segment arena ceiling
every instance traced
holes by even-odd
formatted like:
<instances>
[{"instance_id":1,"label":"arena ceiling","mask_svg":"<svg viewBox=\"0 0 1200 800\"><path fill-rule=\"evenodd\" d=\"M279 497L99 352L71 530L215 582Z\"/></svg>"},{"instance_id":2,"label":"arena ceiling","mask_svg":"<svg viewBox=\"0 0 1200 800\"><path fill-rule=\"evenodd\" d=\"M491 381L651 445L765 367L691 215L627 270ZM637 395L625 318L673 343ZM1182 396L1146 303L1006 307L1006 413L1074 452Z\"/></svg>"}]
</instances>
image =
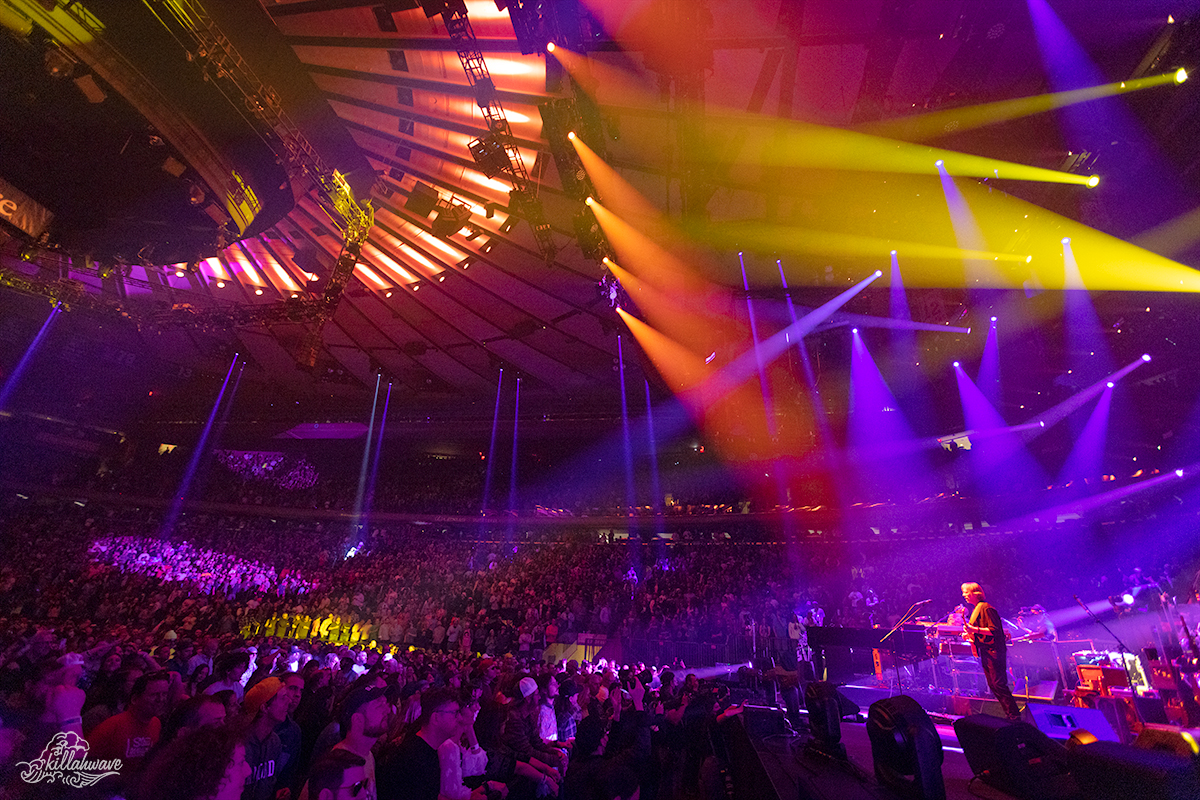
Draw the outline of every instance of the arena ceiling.
<instances>
[{"instance_id":1,"label":"arena ceiling","mask_svg":"<svg viewBox=\"0 0 1200 800\"><path fill-rule=\"evenodd\" d=\"M360 416L380 374L393 384L392 408L411 415L489 417L500 377L521 379L521 407L531 412L589 414L619 410L618 335L625 328L599 283L607 271L575 225L585 209L560 175L539 105L557 98L592 96L591 142L624 181L678 228L733 231L700 244L696 266L705 281L729 291L719 310L741 327L746 324L738 225L761 224L780 232L823 217L797 182L852 194L860 173L780 170L742 164L744 115L859 130L883 121L1049 92L1054 88L1029 11L1044 0L590 0L523 6L576 8L594 18L585 31L587 75L541 53L524 54L509 13L491 0L465 0L467 16L550 232L539 241L525 215L509 215L511 179L485 176L467 146L488 132L478 97L441 14L430 16L414 1L296 0L230 5L214 17L227 26L262 11L294 56L287 68L302 70L354 146L332 158L374 207L375 222L347 290L313 348L312 323L281 318L239 326L245 308L276 306L322 292L343 240L315 188L294 182L295 206L274 225L189 266L132 259L114 271L78 255L45 254L56 279L72 280L131 309L195 309L197 324L142 325L136 344L160 366L221 377L234 351L248 363L242 390L268 404L303 403L302 417ZM1075 136L1061 113L1039 114L969 131L951 117L928 144L1017 163L1106 176L1101 188L1009 181L993 186L1125 239L1153 233L1196 204L1195 82L1130 96L1129 105L1178 182L1153 203L1135 193L1140 173L1121 142ZM1107 83L1194 63L1196 0L1063 0L1051 6ZM887 271L887 251L869 257L789 245L748 238L749 294L782 308L777 257L800 304L813 307L878 268ZM969 327L975 310L963 284L916 291L919 322ZM436 236L434 215L420 212L421 187L431 188L444 209L467 207L464 225ZM887 292L867 292L847 308L863 326L889 314ZM626 335L623 353L663 396L668 384ZM1177 261L1198 263L1193 239L1150 241ZM1060 365L1032 364L1028 391L1052 384ZM982 349L982 342L941 333L947 353ZM1115 315L1144 301L1119 297L1108 302ZM876 212L849 204L837 210L848 215ZM12 262L20 238L14 237L4 256Z\"/></svg>"}]
</instances>

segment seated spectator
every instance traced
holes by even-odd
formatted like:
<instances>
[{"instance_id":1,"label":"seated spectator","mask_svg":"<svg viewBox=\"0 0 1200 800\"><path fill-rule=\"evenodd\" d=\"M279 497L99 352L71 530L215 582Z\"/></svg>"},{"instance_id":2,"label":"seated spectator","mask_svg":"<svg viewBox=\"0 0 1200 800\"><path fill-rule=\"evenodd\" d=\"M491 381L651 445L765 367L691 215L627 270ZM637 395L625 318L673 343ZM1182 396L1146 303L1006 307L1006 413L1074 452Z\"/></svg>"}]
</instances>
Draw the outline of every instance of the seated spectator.
<instances>
[{"instance_id":1,"label":"seated spectator","mask_svg":"<svg viewBox=\"0 0 1200 800\"><path fill-rule=\"evenodd\" d=\"M245 737L246 759L251 771L246 780L243 800L270 800L275 797L279 774L283 766L283 746L274 729L286 719L295 690L286 686L279 678L269 677L258 684L248 693L243 703L244 719L250 723Z\"/></svg>"},{"instance_id":2,"label":"seated spectator","mask_svg":"<svg viewBox=\"0 0 1200 800\"><path fill-rule=\"evenodd\" d=\"M101 723L126 709L133 686L145 672L139 667L127 667L119 670L109 679L94 683L88 693L83 716L83 726L85 733L89 733Z\"/></svg>"},{"instance_id":3,"label":"seated spectator","mask_svg":"<svg viewBox=\"0 0 1200 800\"><path fill-rule=\"evenodd\" d=\"M17 749L18 761L36 757L58 731L72 731L82 736L83 730L80 714L85 698L84 692L75 685L79 675L78 667L66 666L57 658L48 656L41 659L30 669L22 691L11 697L0 715L6 730L19 730Z\"/></svg>"},{"instance_id":4,"label":"seated spectator","mask_svg":"<svg viewBox=\"0 0 1200 800\"><path fill-rule=\"evenodd\" d=\"M643 708L645 687L635 678L633 688L629 691L631 706L623 711L620 693L616 693L613 704L612 731L609 723L599 714L590 714L579 723L571 759L563 784L562 800L610 800L615 796L622 797L626 795L606 795L609 785L620 784L616 774L622 770L628 770L636 776L641 773L651 754L650 725ZM610 736L615 745L609 750Z\"/></svg>"},{"instance_id":5,"label":"seated spectator","mask_svg":"<svg viewBox=\"0 0 1200 800\"><path fill-rule=\"evenodd\" d=\"M332 751L340 749L348 750L361 758L371 797L376 793L376 764L372 749L383 735L387 732L391 707L381 686L371 685L373 680L366 680L363 685L352 689L340 704L339 729L344 736L328 750ZM312 798L311 793L302 793L302 798Z\"/></svg>"},{"instance_id":6,"label":"seated spectator","mask_svg":"<svg viewBox=\"0 0 1200 800\"><path fill-rule=\"evenodd\" d=\"M216 661L212 679L204 686L203 693L211 695L224 690L232 690L240 704L244 696L244 690L240 680L250 665L250 657L248 653L242 652L222 655Z\"/></svg>"},{"instance_id":7,"label":"seated spectator","mask_svg":"<svg viewBox=\"0 0 1200 800\"><path fill-rule=\"evenodd\" d=\"M408 733L382 760L378 769L378 800L437 800L441 783L441 777L438 748L459 729L461 706L455 693L447 689L432 689L423 693L421 699L421 714L416 723L416 731Z\"/></svg>"},{"instance_id":8,"label":"seated spectator","mask_svg":"<svg viewBox=\"0 0 1200 800\"><path fill-rule=\"evenodd\" d=\"M202 695L187 699L175 707L166 718L160 732L159 746L163 747L175 739L180 738L202 728L224 726L226 709L220 701L211 696Z\"/></svg>"},{"instance_id":9,"label":"seated spectator","mask_svg":"<svg viewBox=\"0 0 1200 800\"><path fill-rule=\"evenodd\" d=\"M90 746L89 757L100 760L120 759L122 763L122 774L132 774L159 738L161 730L160 716L165 715L170 676L164 670L145 674L138 678L131 690L129 704L125 711L106 720L86 736Z\"/></svg>"},{"instance_id":10,"label":"seated spectator","mask_svg":"<svg viewBox=\"0 0 1200 800\"><path fill-rule=\"evenodd\" d=\"M352 800L359 797L365 800L373 796L369 791L369 781L365 773L365 763L363 758L346 749L332 749L312 766L306 788L309 797L313 800Z\"/></svg>"},{"instance_id":11,"label":"seated spectator","mask_svg":"<svg viewBox=\"0 0 1200 800\"><path fill-rule=\"evenodd\" d=\"M246 759L240 731L210 726L200 728L174 740L151 758L130 796L132 800L239 800L246 784L250 769Z\"/></svg>"},{"instance_id":12,"label":"seated spectator","mask_svg":"<svg viewBox=\"0 0 1200 800\"><path fill-rule=\"evenodd\" d=\"M437 749L441 773L441 784L440 797L450 800L467 800L485 797L488 790L507 796L507 787L500 781L483 781L488 762L488 754L480 747L473 727L480 708L477 693L470 689L465 689L459 697L461 709L458 718L458 729ZM467 778L477 778L474 793L467 783Z\"/></svg>"},{"instance_id":13,"label":"seated spectator","mask_svg":"<svg viewBox=\"0 0 1200 800\"><path fill-rule=\"evenodd\" d=\"M548 769L543 770L557 782L561 775L560 769L566 760L562 751L544 742L539 735L537 724L539 710L537 682L530 676L521 677L510 691L512 702L507 705L507 717L504 738L504 744L513 750L519 760L531 763L547 765Z\"/></svg>"}]
</instances>

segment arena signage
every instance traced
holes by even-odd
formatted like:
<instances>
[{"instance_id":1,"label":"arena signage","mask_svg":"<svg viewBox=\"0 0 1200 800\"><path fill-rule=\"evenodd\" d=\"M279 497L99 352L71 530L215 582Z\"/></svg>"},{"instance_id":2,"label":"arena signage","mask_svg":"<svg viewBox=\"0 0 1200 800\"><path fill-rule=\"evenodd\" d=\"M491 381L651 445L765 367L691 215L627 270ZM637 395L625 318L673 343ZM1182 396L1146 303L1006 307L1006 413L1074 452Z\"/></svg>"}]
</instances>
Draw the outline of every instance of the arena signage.
<instances>
[{"instance_id":1,"label":"arena signage","mask_svg":"<svg viewBox=\"0 0 1200 800\"><path fill-rule=\"evenodd\" d=\"M0 178L0 218L34 238L40 237L49 226L53 218L51 212L2 178Z\"/></svg>"}]
</instances>

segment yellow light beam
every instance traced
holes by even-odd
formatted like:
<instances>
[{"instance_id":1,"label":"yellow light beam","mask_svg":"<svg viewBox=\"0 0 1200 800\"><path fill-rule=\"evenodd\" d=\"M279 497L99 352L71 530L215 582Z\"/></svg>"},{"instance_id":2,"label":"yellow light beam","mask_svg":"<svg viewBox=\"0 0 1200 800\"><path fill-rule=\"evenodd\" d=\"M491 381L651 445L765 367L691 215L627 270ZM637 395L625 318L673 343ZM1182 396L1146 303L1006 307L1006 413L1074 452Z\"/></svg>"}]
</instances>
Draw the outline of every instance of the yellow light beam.
<instances>
[{"instance_id":1,"label":"yellow light beam","mask_svg":"<svg viewBox=\"0 0 1200 800\"><path fill-rule=\"evenodd\" d=\"M1091 176L1065 172L893 140L862 133L791 121L777 120L766 127L767 137L758 137L759 150L752 162L768 169L787 167L855 172L883 172L917 174L938 174L938 161L944 162L945 171L952 176L1087 185ZM749 158L753 153L748 139L746 151Z\"/></svg>"},{"instance_id":2,"label":"yellow light beam","mask_svg":"<svg viewBox=\"0 0 1200 800\"><path fill-rule=\"evenodd\" d=\"M888 139L866 133L729 110L708 114L705 119L713 129L722 129L726 141L742 128L748 135L732 167L735 173L747 166L757 166L769 171L784 167L862 172L886 172L937 175L936 161L942 160L951 176L1062 183L1088 186L1090 176L1070 173ZM634 104L652 104L647 92L636 81L636 77L623 70L606 66L559 47L554 52L572 77L588 81L594 73L619 87L612 94ZM689 153L690 158L720 163L729 157L718 145L707 153Z\"/></svg>"},{"instance_id":3,"label":"yellow light beam","mask_svg":"<svg viewBox=\"0 0 1200 800\"><path fill-rule=\"evenodd\" d=\"M963 107L872 123L858 128L863 133L908 141L922 141L951 133L957 133L1051 111L1060 108L1097 99L1169 85L1178 85L1177 71L1163 74L1079 89Z\"/></svg>"},{"instance_id":4,"label":"yellow light beam","mask_svg":"<svg viewBox=\"0 0 1200 800\"><path fill-rule=\"evenodd\" d=\"M1200 206L1188 211L1136 236L1132 241L1137 245L1169 257L1177 255L1185 252L1200 242Z\"/></svg>"},{"instance_id":5,"label":"yellow light beam","mask_svg":"<svg viewBox=\"0 0 1200 800\"><path fill-rule=\"evenodd\" d=\"M792 253L805 253L851 257L884 258L892 249L902 252L906 257L950 261L974 260L1025 263L1028 255L979 250L965 250L952 245L936 244L876 237L833 231L827 231L756 221L741 223L723 223L689 226L688 230L695 236L715 245L724 247L743 246L750 248L773 248Z\"/></svg>"}]
</instances>

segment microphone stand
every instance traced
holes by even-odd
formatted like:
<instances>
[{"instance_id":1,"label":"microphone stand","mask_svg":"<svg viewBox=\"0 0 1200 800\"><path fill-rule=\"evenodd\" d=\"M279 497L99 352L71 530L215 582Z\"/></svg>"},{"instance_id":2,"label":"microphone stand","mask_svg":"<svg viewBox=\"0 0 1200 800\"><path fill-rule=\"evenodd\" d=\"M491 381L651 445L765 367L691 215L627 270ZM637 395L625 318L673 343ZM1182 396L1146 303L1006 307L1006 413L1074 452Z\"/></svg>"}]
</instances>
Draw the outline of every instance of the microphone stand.
<instances>
[{"instance_id":1,"label":"microphone stand","mask_svg":"<svg viewBox=\"0 0 1200 800\"><path fill-rule=\"evenodd\" d=\"M1074 598L1079 605L1083 608L1092 621L1101 626L1113 639L1117 643L1118 651L1121 655L1122 666L1127 678L1131 692L1134 696L1136 692L1134 685L1134 676L1131 671L1126 657L1130 652L1121 639L1084 603L1075 594ZM1136 704L1134 704L1135 713L1137 713ZM1140 720L1140 713L1138 716Z\"/></svg>"},{"instance_id":2,"label":"microphone stand","mask_svg":"<svg viewBox=\"0 0 1200 800\"><path fill-rule=\"evenodd\" d=\"M928 603L925 601L918 601L911 605L907 612L901 618L880 640L881 645L904 625L915 617L918 610ZM896 672L897 682L897 692L903 692L899 661L899 657L893 649L893 664Z\"/></svg>"}]
</instances>

